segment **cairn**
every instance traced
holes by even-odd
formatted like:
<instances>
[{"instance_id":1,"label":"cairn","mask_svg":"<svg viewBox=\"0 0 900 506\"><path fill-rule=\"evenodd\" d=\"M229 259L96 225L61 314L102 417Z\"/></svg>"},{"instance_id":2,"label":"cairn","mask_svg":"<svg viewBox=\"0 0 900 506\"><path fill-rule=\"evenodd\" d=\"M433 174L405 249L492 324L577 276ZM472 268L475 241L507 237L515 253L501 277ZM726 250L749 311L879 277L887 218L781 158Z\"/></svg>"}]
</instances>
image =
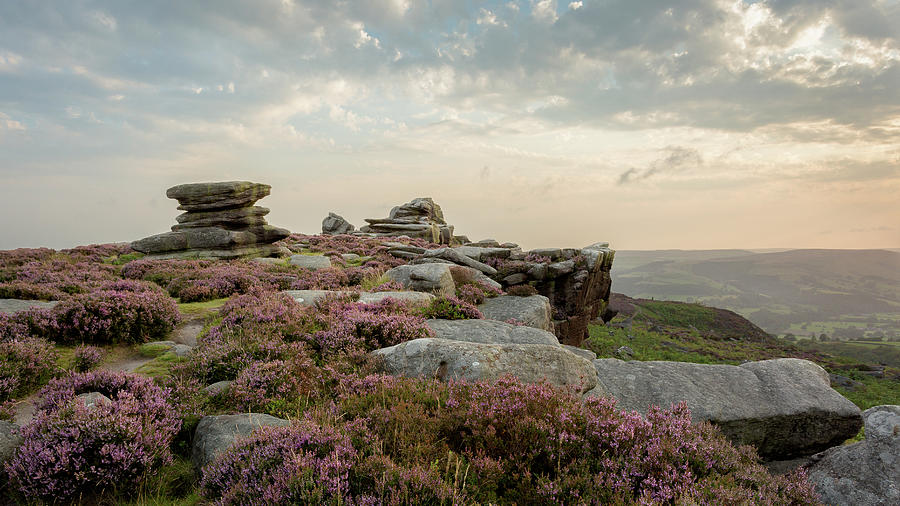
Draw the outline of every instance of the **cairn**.
<instances>
[{"instance_id":1,"label":"cairn","mask_svg":"<svg viewBox=\"0 0 900 506\"><path fill-rule=\"evenodd\" d=\"M268 225L264 217L270 210L253 204L270 194L271 186L265 184L242 181L181 184L168 189L166 196L179 201L178 209L186 211L176 218L177 224L171 227L172 231L147 237L130 243L133 250L148 254L152 258L178 258L193 257L227 259L243 257L264 257L282 253L282 247L271 244L290 235L288 230Z\"/></svg>"}]
</instances>

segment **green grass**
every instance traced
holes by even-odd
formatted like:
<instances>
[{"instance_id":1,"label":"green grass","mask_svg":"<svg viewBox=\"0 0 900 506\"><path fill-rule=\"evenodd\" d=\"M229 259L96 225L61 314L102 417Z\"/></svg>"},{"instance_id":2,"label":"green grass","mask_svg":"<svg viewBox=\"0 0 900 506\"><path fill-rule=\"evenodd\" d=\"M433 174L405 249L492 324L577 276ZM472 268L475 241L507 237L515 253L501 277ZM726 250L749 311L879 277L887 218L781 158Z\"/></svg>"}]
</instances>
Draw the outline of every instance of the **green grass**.
<instances>
[{"instance_id":1,"label":"green grass","mask_svg":"<svg viewBox=\"0 0 900 506\"><path fill-rule=\"evenodd\" d=\"M179 312L183 315L192 318L208 314L216 311L228 301L228 298L221 298L202 302L180 303L178 305Z\"/></svg>"},{"instance_id":2,"label":"green grass","mask_svg":"<svg viewBox=\"0 0 900 506\"><path fill-rule=\"evenodd\" d=\"M197 492L197 478L194 472L193 465L188 458L177 458L173 463L163 467L148 477L137 492L137 497L130 501L118 503L129 506L191 506L200 504L200 498Z\"/></svg>"},{"instance_id":3,"label":"green grass","mask_svg":"<svg viewBox=\"0 0 900 506\"><path fill-rule=\"evenodd\" d=\"M137 347L137 351L141 356L149 358L156 358L167 352L171 347L170 345L153 342L141 344Z\"/></svg>"},{"instance_id":4,"label":"green grass","mask_svg":"<svg viewBox=\"0 0 900 506\"><path fill-rule=\"evenodd\" d=\"M657 323L685 328L692 326L699 330L705 330L711 328L716 316L714 309L697 304L676 304L660 301L641 302L640 309L635 318L653 320Z\"/></svg>"},{"instance_id":5,"label":"green grass","mask_svg":"<svg viewBox=\"0 0 900 506\"><path fill-rule=\"evenodd\" d=\"M857 373L853 371L840 373L849 375L853 379L862 382L864 386L855 390L856 391L838 387L834 389L840 393L851 401L863 410L879 405L889 404L894 405L900 405L900 381L873 377Z\"/></svg>"},{"instance_id":6,"label":"green grass","mask_svg":"<svg viewBox=\"0 0 900 506\"><path fill-rule=\"evenodd\" d=\"M390 280L388 277L382 274L382 275L370 277L363 279L360 285L360 291L371 291L376 287L382 284L389 282Z\"/></svg>"},{"instance_id":7,"label":"green grass","mask_svg":"<svg viewBox=\"0 0 900 506\"><path fill-rule=\"evenodd\" d=\"M116 265L123 265L137 259L139 259L145 256L143 253L135 252L122 255L114 255L103 259L104 263Z\"/></svg>"},{"instance_id":8,"label":"green grass","mask_svg":"<svg viewBox=\"0 0 900 506\"><path fill-rule=\"evenodd\" d=\"M180 363L186 362L188 358L182 357L178 357L172 352L165 352L155 358L149 362L137 368L134 372L153 378L161 378L171 376L172 367Z\"/></svg>"}]
</instances>

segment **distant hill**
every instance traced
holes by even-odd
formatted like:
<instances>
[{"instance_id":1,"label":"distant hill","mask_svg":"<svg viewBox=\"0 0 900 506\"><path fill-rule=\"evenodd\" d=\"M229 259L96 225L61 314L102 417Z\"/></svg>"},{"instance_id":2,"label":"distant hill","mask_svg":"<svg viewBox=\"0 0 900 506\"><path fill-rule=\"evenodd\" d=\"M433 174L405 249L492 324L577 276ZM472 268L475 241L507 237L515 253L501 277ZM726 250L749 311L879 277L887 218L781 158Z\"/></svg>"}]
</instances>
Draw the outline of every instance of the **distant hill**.
<instances>
[{"instance_id":1,"label":"distant hill","mask_svg":"<svg viewBox=\"0 0 900 506\"><path fill-rule=\"evenodd\" d=\"M900 339L900 253L887 250L795 250L763 252L744 250L714 250L692 251L681 250L635 251L617 251L612 271L613 290L637 298L685 301L730 309L746 317L770 333L779 334L791 333L801 337L825 334L832 338L848 339L873 338Z\"/></svg>"}]
</instances>

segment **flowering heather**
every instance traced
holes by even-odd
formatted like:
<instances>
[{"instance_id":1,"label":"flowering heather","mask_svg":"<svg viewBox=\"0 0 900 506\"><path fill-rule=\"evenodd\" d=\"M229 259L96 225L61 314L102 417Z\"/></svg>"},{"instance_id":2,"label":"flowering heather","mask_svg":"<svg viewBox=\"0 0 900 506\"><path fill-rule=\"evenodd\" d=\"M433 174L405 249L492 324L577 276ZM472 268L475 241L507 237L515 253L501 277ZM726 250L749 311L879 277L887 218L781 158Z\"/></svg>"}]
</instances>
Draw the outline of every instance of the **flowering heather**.
<instances>
[{"instance_id":1,"label":"flowering heather","mask_svg":"<svg viewBox=\"0 0 900 506\"><path fill-rule=\"evenodd\" d=\"M25 498L54 502L91 498L114 489L133 490L147 473L172 460L170 444L179 427L179 422L166 399L168 392L156 386L150 379L122 373L97 372L75 374L52 382L42 392L43 398L36 417L21 429L24 442L5 466L12 488ZM111 402L101 401L89 408L75 395L94 391L100 392L109 398Z\"/></svg>"},{"instance_id":2,"label":"flowering heather","mask_svg":"<svg viewBox=\"0 0 900 506\"><path fill-rule=\"evenodd\" d=\"M735 448L710 424L691 424L688 409L682 404L670 410L652 409L645 420L637 414L617 411L615 401L593 397L583 401L573 393L543 384L523 384L510 377L494 382L452 382L446 385L435 381L375 377L344 382L339 390L338 409L350 420L362 420L374 435L372 447L356 449L376 455L380 450L402 468L434 461L439 469L456 465L456 456L462 459L466 481L455 485L468 503L548 503L631 504L701 503L734 504L718 497L738 498L737 503L772 504L817 504L814 494L801 476L772 477L757 462L751 447ZM396 430L403 427L416 427L415 431Z\"/></svg>"},{"instance_id":3,"label":"flowering heather","mask_svg":"<svg viewBox=\"0 0 900 506\"><path fill-rule=\"evenodd\" d=\"M484 319L483 314L472 304L456 297L438 297L432 300L430 304L422 309L422 314L424 318L433 319L445 319L449 320L472 319Z\"/></svg>"},{"instance_id":4,"label":"flowering heather","mask_svg":"<svg viewBox=\"0 0 900 506\"><path fill-rule=\"evenodd\" d=\"M549 257L533 253L528 253L524 258L525 262L535 263L548 264L552 263L552 259Z\"/></svg>"},{"instance_id":5,"label":"flowering heather","mask_svg":"<svg viewBox=\"0 0 900 506\"><path fill-rule=\"evenodd\" d=\"M28 394L34 389L42 385L58 372L57 361L59 356L52 344L43 339L27 337L0 340L0 403Z\"/></svg>"},{"instance_id":6,"label":"flowering heather","mask_svg":"<svg viewBox=\"0 0 900 506\"><path fill-rule=\"evenodd\" d=\"M538 293L537 289L533 286L529 284L520 284L522 285L517 285L507 288L507 294L514 296L526 297L539 294Z\"/></svg>"},{"instance_id":7,"label":"flowering heather","mask_svg":"<svg viewBox=\"0 0 900 506\"><path fill-rule=\"evenodd\" d=\"M433 336L433 333L427 326L423 317L412 314L413 310L404 304L389 298L372 304L366 304L341 301L336 301L321 308L327 329L315 333L315 344L322 355L358 350L366 352L414 339Z\"/></svg>"},{"instance_id":8,"label":"flowering heather","mask_svg":"<svg viewBox=\"0 0 900 506\"><path fill-rule=\"evenodd\" d=\"M201 484L201 496L217 505L267 504L345 504L350 498L349 472L357 453L346 436L337 429L305 422L291 427L263 427L248 438L233 445L204 469Z\"/></svg>"},{"instance_id":9,"label":"flowering heather","mask_svg":"<svg viewBox=\"0 0 900 506\"><path fill-rule=\"evenodd\" d=\"M402 291L405 287L400 282L393 280L389 280L374 287L369 291L374 292L398 291Z\"/></svg>"},{"instance_id":10,"label":"flowering heather","mask_svg":"<svg viewBox=\"0 0 900 506\"><path fill-rule=\"evenodd\" d=\"M0 296L8 298L38 298L48 300L57 300L64 299L70 295L89 292L105 283L116 279L116 267L111 265L61 257L57 254L40 261L28 262L12 269L4 274L5 282L0 283Z\"/></svg>"},{"instance_id":11,"label":"flowering heather","mask_svg":"<svg viewBox=\"0 0 900 506\"><path fill-rule=\"evenodd\" d=\"M103 350L99 347L87 345L80 345L75 347L72 362L72 369L78 372L83 372L88 371L96 367L101 361L103 357Z\"/></svg>"},{"instance_id":12,"label":"flowering heather","mask_svg":"<svg viewBox=\"0 0 900 506\"><path fill-rule=\"evenodd\" d=\"M17 314L17 320L27 323L31 332L58 342L88 342L93 343L142 342L164 336L173 329L180 317L175 302L162 291L148 289L142 290L139 284L119 281L111 285L111 289L102 289L65 300L50 309L33 309Z\"/></svg>"},{"instance_id":13,"label":"flowering heather","mask_svg":"<svg viewBox=\"0 0 900 506\"><path fill-rule=\"evenodd\" d=\"M350 280L347 274L344 270L336 267L332 267L313 271L300 271L304 274L291 284L290 289L303 290L315 289L324 290L337 290L343 287L350 285Z\"/></svg>"},{"instance_id":14,"label":"flowering heather","mask_svg":"<svg viewBox=\"0 0 900 506\"><path fill-rule=\"evenodd\" d=\"M317 369L311 360L303 354L296 354L287 360L262 361L253 363L241 371L229 388L228 394L235 408L244 412L263 412L273 403L313 395L316 388Z\"/></svg>"}]
</instances>

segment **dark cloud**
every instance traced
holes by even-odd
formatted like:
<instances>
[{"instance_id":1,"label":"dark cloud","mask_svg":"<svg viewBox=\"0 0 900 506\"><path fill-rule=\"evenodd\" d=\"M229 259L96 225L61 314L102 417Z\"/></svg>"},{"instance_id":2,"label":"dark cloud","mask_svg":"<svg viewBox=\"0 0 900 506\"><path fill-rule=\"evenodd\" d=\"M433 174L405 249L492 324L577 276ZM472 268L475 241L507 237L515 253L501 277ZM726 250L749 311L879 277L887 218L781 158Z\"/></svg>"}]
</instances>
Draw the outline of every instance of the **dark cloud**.
<instances>
[{"instance_id":1,"label":"dark cloud","mask_svg":"<svg viewBox=\"0 0 900 506\"><path fill-rule=\"evenodd\" d=\"M670 146L662 150L661 157L653 161L644 170L639 170L635 168L631 168L621 173L618 179L618 185L627 184L647 179L662 174L676 174L692 170L698 168L704 164L703 158L699 152L692 148L677 146Z\"/></svg>"}]
</instances>

